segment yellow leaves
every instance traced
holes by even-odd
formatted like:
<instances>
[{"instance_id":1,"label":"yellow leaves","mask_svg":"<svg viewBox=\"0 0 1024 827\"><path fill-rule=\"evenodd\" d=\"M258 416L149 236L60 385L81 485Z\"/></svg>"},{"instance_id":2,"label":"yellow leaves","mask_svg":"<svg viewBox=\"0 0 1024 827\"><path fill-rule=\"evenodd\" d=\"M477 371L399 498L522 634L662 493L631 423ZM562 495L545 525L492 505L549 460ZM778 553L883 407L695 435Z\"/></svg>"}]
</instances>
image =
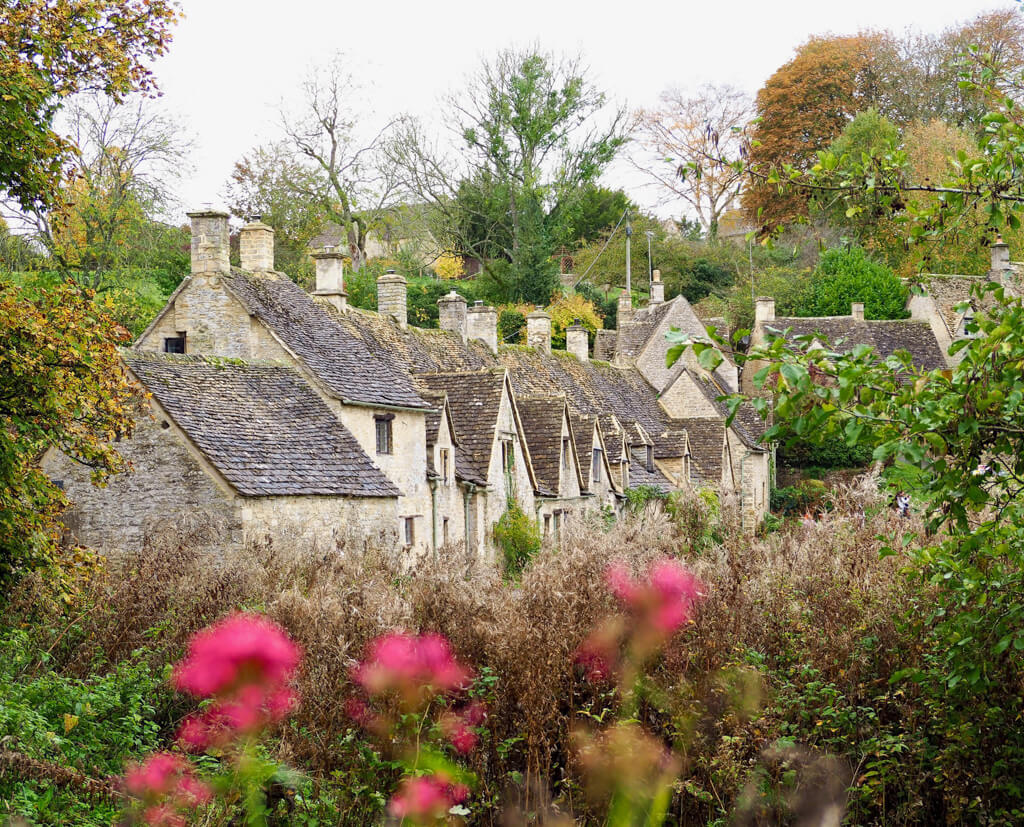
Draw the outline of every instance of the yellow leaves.
<instances>
[{"instance_id":1,"label":"yellow leaves","mask_svg":"<svg viewBox=\"0 0 1024 827\"><path fill-rule=\"evenodd\" d=\"M66 734L70 733L77 725L79 721L79 716L66 713L64 713L63 718L64 733Z\"/></svg>"},{"instance_id":2,"label":"yellow leaves","mask_svg":"<svg viewBox=\"0 0 1024 827\"><path fill-rule=\"evenodd\" d=\"M438 277L442 279L448 280L461 278L464 273L464 263L462 257L445 252L440 255L435 262L434 266L434 270Z\"/></svg>"}]
</instances>

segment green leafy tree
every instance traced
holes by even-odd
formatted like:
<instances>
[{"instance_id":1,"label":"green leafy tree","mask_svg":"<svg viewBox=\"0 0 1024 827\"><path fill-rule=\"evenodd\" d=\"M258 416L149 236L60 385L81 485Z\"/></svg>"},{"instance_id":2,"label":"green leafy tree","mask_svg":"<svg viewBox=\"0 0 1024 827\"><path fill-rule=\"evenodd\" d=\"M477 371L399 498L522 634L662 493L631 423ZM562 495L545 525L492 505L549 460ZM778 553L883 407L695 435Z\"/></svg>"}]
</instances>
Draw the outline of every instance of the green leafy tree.
<instances>
[{"instance_id":1,"label":"green leafy tree","mask_svg":"<svg viewBox=\"0 0 1024 827\"><path fill-rule=\"evenodd\" d=\"M54 119L64 100L81 91L101 91L117 99L132 91L153 89L150 61L166 52L170 39L169 29L178 17L177 4L168 0L7 0L0 18L0 121L4 126L4 139L0 144L0 187L27 212L53 202L74 146L54 130Z\"/></svg>"},{"instance_id":2,"label":"green leafy tree","mask_svg":"<svg viewBox=\"0 0 1024 827\"><path fill-rule=\"evenodd\" d=\"M66 283L32 296L10 282L0 282L0 582L18 573L56 561L60 536L56 520L66 502L62 493L37 465L43 452L50 447L93 469L94 480L100 482L110 473L123 469L123 462L111 443L132 432L131 390L116 347L127 340L127 332L115 326L88 293Z\"/></svg>"},{"instance_id":3,"label":"green leafy tree","mask_svg":"<svg viewBox=\"0 0 1024 827\"><path fill-rule=\"evenodd\" d=\"M457 158L438 150L415 121L407 121L388 147L411 196L434 206L438 226L435 234L453 253L480 260L500 299L546 304L558 285L557 266L551 255L574 234L587 206L580 201L623 143L623 113L613 113L603 122L599 119L607 100L588 78L578 60L562 60L535 50L521 51L506 50L484 65L465 91L448 100L460 149Z\"/></svg>"},{"instance_id":4,"label":"green leafy tree","mask_svg":"<svg viewBox=\"0 0 1024 827\"><path fill-rule=\"evenodd\" d=\"M861 247L830 249L823 254L811 278L805 299L796 316L826 316L849 315L852 302L864 302L866 319L899 319L908 317L906 309L908 291L899 278L885 265L870 259Z\"/></svg>"}]
</instances>

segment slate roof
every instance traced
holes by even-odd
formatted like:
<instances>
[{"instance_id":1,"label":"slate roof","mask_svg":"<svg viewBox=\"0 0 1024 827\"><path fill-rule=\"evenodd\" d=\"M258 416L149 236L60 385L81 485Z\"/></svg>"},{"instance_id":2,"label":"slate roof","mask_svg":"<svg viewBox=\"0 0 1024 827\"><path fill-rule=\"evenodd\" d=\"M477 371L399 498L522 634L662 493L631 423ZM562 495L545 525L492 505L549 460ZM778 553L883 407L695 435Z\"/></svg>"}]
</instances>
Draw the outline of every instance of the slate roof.
<instances>
[{"instance_id":1,"label":"slate roof","mask_svg":"<svg viewBox=\"0 0 1024 827\"><path fill-rule=\"evenodd\" d=\"M688 418L678 421L685 426L691 450L691 468L695 467L701 480L707 483L718 484L722 475L722 461L725 436L724 421L716 418ZM659 456L656 448L655 457Z\"/></svg>"},{"instance_id":2,"label":"slate roof","mask_svg":"<svg viewBox=\"0 0 1024 827\"><path fill-rule=\"evenodd\" d=\"M624 326L620 325L617 341L617 354L629 359L634 359L639 356L660 324L673 309L677 301L673 300L650 307L642 308L636 311L631 322Z\"/></svg>"},{"instance_id":3,"label":"slate roof","mask_svg":"<svg viewBox=\"0 0 1024 827\"><path fill-rule=\"evenodd\" d=\"M955 309L958 304L968 302L982 310L991 308L994 304L991 293L985 293L979 305L978 299L971 293L975 286L988 282L988 278L980 276L926 274L920 277L920 281L926 292L934 301L939 314L951 337L955 338L959 331L959 325L964 313Z\"/></svg>"},{"instance_id":4,"label":"slate roof","mask_svg":"<svg viewBox=\"0 0 1024 827\"><path fill-rule=\"evenodd\" d=\"M504 383L504 371L486 370L471 372L417 374L416 381L429 391L447 394L459 448L455 452L456 473L460 478L482 485L487 485L488 474Z\"/></svg>"},{"instance_id":5,"label":"slate roof","mask_svg":"<svg viewBox=\"0 0 1024 827\"><path fill-rule=\"evenodd\" d=\"M631 460L629 468L630 487L637 487L643 485L652 486L665 493L672 492L676 488L655 465L652 471L648 471L646 465L646 451L642 448L638 448L631 451Z\"/></svg>"},{"instance_id":6,"label":"slate roof","mask_svg":"<svg viewBox=\"0 0 1024 827\"><path fill-rule=\"evenodd\" d=\"M623 432L620 424L613 414L599 414L598 419L605 445L607 459L610 464L616 464L623 461Z\"/></svg>"},{"instance_id":7,"label":"slate roof","mask_svg":"<svg viewBox=\"0 0 1024 827\"><path fill-rule=\"evenodd\" d=\"M593 355L594 359L605 361L612 361L614 357L617 343L617 331L604 329L595 331Z\"/></svg>"},{"instance_id":8,"label":"slate roof","mask_svg":"<svg viewBox=\"0 0 1024 827\"><path fill-rule=\"evenodd\" d=\"M780 332L792 327L792 335L824 336L833 349L849 350L859 344L871 345L882 360L898 350L904 350L910 353L914 366L928 370L946 367L946 360L927 322L909 320L887 321L860 321L848 316L838 317L780 317L765 323L766 327Z\"/></svg>"},{"instance_id":9,"label":"slate roof","mask_svg":"<svg viewBox=\"0 0 1024 827\"><path fill-rule=\"evenodd\" d=\"M552 496L559 494L562 465L562 425L566 404L564 396L537 397L533 396L517 396L516 401L527 442L537 483L542 493Z\"/></svg>"},{"instance_id":10,"label":"slate roof","mask_svg":"<svg viewBox=\"0 0 1024 827\"><path fill-rule=\"evenodd\" d=\"M344 317L328 305L318 302L284 275L274 273L257 275L233 268L229 276L224 277L225 284L251 314L264 322L319 380L340 399L364 404L412 408L423 408L429 406L418 394L409 375L386 349L370 347L365 340L351 335L339 321Z\"/></svg>"},{"instance_id":11,"label":"slate roof","mask_svg":"<svg viewBox=\"0 0 1024 827\"><path fill-rule=\"evenodd\" d=\"M123 358L133 373L220 474L243 496L312 495L367 497L394 497L401 493L374 464L325 403L292 367L204 357L124 351Z\"/></svg>"},{"instance_id":12,"label":"slate roof","mask_svg":"<svg viewBox=\"0 0 1024 827\"><path fill-rule=\"evenodd\" d=\"M594 415L585 415L570 411L569 415L578 466L585 483L589 479L591 471L593 452L596 443L595 430L598 418Z\"/></svg>"}]
</instances>

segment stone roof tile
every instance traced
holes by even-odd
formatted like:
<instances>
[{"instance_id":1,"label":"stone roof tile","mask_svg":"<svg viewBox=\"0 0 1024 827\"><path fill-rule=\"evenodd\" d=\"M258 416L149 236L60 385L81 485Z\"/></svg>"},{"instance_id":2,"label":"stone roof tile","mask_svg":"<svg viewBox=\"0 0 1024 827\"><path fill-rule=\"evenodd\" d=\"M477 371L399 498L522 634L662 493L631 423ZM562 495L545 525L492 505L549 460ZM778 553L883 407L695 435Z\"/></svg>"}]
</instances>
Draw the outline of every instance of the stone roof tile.
<instances>
[{"instance_id":1,"label":"stone roof tile","mask_svg":"<svg viewBox=\"0 0 1024 827\"><path fill-rule=\"evenodd\" d=\"M208 460L240 494L250 496L303 495L398 497L400 491L371 461L348 430L292 367L204 357L126 351L122 357L133 373Z\"/></svg>"}]
</instances>

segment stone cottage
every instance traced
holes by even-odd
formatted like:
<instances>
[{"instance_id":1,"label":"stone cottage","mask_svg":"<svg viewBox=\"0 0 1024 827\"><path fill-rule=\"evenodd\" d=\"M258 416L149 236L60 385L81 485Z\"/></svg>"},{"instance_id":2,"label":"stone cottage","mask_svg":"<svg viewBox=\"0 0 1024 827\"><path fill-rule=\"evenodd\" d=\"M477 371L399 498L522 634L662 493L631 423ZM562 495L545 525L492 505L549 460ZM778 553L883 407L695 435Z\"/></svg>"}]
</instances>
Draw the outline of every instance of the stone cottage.
<instances>
[{"instance_id":1,"label":"stone cottage","mask_svg":"<svg viewBox=\"0 0 1024 827\"><path fill-rule=\"evenodd\" d=\"M316 286L309 294L273 266L273 228L255 221L240 230L240 267L229 265L227 214L209 210L192 213L192 269L165 306L124 357L126 370L143 393L134 437L119 446L133 466L103 489L90 486L87 473L54 451L43 458L46 471L63 485L74 505L66 521L80 541L108 552L139 547L146 535L184 513L206 515L222 528L211 546L265 539L331 548L372 543L399 545L413 561L448 545L463 547L470 558L492 553L492 527L513 501L554 536L566 521L596 510L619 512L625 488L648 484L666 490L708 484L739 498L747 527L754 528L768 508L769 452L757 442L761 426L749 410L726 428L724 407L716 397L736 388L735 368L728 364L711 374L686 358L667 370L665 332L676 326L702 336L705 330L683 297L665 303L654 289L651 306L635 310L624 300L618 330L599 334L591 357L586 329L575 325L567 331L567 351L552 351L550 317L542 310L529 314L527 347L498 345L496 310L452 293L439 300L440 330L426 330L407 325L405 279L390 272L378 281L378 313L354 309L347 302L340 253L328 248L315 254Z\"/></svg>"}]
</instances>

